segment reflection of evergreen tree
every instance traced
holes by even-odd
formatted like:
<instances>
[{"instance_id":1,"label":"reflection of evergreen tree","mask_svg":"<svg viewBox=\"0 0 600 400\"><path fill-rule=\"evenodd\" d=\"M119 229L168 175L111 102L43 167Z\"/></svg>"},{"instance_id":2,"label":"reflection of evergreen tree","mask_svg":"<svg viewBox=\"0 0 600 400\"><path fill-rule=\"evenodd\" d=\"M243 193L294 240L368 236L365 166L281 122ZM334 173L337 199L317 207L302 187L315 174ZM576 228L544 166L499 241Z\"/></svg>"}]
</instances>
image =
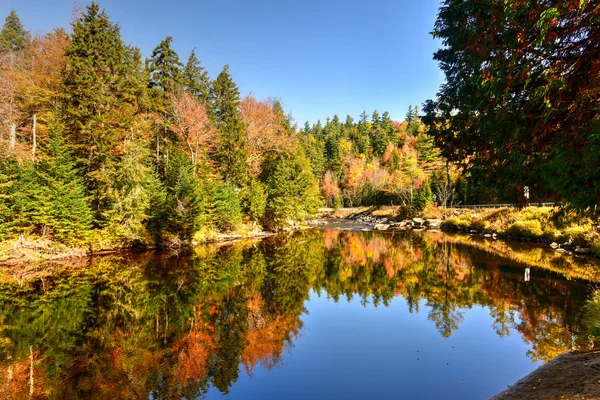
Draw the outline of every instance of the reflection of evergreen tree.
<instances>
[{"instance_id":1,"label":"reflection of evergreen tree","mask_svg":"<svg viewBox=\"0 0 600 400\"><path fill-rule=\"evenodd\" d=\"M0 283L0 373L19 363L28 364L31 345L36 355L37 382L59 398L84 398L99 395L91 390L102 388L104 397L198 398L212 386L226 394L237 379L241 364L249 372L258 365L268 369L277 365L285 348L297 337L311 289L335 300L356 298L364 304L387 305L399 294L406 298L410 312L418 312L421 299L428 307L429 316L442 336L449 337L463 321L462 311L476 304L489 308L497 334L503 336L515 328L532 347L529 357L544 361L586 339L580 331L580 310L585 300L583 286L551 277L523 283L521 270L494 266L495 259L488 254L455 244L446 238L406 234L384 235L374 233L313 231L269 238L254 246L241 243L227 246L199 247L191 254L181 254L177 257L160 256L108 257L95 259L84 268L25 281ZM492 260L490 267L476 269L477 259Z\"/></svg>"}]
</instances>

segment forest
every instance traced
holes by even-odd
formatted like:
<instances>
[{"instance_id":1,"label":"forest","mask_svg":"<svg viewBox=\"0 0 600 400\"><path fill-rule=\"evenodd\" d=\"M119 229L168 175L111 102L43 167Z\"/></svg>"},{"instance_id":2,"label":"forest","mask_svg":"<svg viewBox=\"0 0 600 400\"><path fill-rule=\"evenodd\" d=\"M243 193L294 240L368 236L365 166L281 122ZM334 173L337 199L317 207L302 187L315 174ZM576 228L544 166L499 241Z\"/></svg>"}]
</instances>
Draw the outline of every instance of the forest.
<instances>
[{"instance_id":1,"label":"forest","mask_svg":"<svg viewBox=\"0 0 600 400\"><path fill-rule=\"evenodd\" d=\"M357 123L349 115L343 123L337 115L300 129L278 99L242 97L227 65L213 80L193 49L185 62L173 49L173 37L165 37L145 59L138 48L124 44L119 27L96 3L74 15L70 31L58 28L48 34L35 36L26 31L14 10L7 16L0 35L0 110L3 130L0 139L0 240L28 236L99 249L202 240L210 232L232 232L250 228L276 230L311 216L322 206L336 207L379 204L399 204L410 214L433 202L433 191L445 188L450 178L450 167L441 157L419 116L418 107L410 108L404 122L392 121L388 112L361 115Z\"/></svg>"},{"instance_id":2,"label":"forest","mask_svg":"<svg viewBox=\"0 0 600 400\"><path fill-rule=\"evenodd\" d=\"M5 19L0 38L0 240L30 237L99 249L163 243L200 242L217 232L279 230L314 215L320 207L396 206L404 216L416 215L432 204L447 206L491 202L524 203L523 188L531 188L531 202L553 201L582 210L596 210L600 194L600 104L600 20L598 7L590 1L571 2L551 1L549 7L516 2L506 7L488 2L447 0L442 3L432 34L443 45L434 55L446 77L435 99L410 107L403 121L394 121L388 112L363 112L357 119L335 115L322 122L298 124L279 99L242 96L226 64L213 80L194 49L185 60L173 50L174 38L168 36L147 55L122 40L119 27L96 2L73 14L71 28L58 28L44 35L33 35L25 29L14 9Z\"/></svg>"}]
</instances>

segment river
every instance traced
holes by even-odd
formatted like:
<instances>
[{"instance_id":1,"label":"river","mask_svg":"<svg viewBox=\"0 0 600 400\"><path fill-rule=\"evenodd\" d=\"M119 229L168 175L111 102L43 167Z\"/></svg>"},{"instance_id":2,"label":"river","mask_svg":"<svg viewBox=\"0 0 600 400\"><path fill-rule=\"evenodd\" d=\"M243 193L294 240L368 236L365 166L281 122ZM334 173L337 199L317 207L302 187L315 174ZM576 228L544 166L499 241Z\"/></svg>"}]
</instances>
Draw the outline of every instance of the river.
<instances>
[{"instance_id":1,"label":"river","mask_svg":"<svg viewBox=\"0 0 600 400\"><path fill-rule=\"evenodd\" d=\"M119 254L28 268L20 272L5 271L0 278L0 397L80 399L84 398L331 399L486 399L559 354L574 348L585 348L590 342L582 322L584 305L590 293L590 282L561 274L498 255L440 233L385 233L325 229L292 233L226 245L199 246L188 254ZM540 253L536 248L522 250Z\"/></svg>"}]
</instances>

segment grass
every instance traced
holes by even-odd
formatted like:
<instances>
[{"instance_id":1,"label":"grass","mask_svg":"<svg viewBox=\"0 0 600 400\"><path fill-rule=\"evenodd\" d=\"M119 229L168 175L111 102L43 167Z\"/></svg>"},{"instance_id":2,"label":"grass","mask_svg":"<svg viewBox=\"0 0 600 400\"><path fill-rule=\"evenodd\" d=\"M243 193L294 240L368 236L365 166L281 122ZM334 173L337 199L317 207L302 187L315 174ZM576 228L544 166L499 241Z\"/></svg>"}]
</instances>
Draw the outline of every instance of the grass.
<instances>
[{"instance_id":1,"label":"grass","mask_svg":"<svg viewBox=\"0 0 600 400\"><path fill-rule=\"evenodd\" d=\"M600 223L597 217L588 214L552 207L529 207L521 209L508 208L473 210L465 211L461 214L450 217L445 220L445 225L450 226L521 237L534 238L543 238L562 243L568 241L575 245L591 248L594 254L600 255L600 232L597 227Z\"/></svg>"}]
</instances>

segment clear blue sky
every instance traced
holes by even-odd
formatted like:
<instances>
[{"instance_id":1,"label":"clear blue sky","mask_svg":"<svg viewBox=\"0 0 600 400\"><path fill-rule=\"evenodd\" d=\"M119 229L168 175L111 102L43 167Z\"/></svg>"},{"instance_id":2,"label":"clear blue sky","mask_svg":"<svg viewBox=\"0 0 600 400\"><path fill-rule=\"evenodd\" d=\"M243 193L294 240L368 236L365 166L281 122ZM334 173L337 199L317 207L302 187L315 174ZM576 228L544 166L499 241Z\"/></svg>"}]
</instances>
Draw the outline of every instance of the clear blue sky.
<instances>
[{"instance_id":1,"label":"clear blue sky","mask_svg":"<svg viewBox=\"0 0 600 400\"><path fill-rule=\"evenodd\" d=\"M125 42L139 46L146 57L165 36L174 36L174 47L184 62L193 47L213 79L217 76L224 64L230 64L231 72L243 95L253 93L258 99L270 96L280 98L286 110L291 112L300 126L307 120L314 122L337 113L343 119L348 113L356 119L362 110L389 111L394 119L402 120L410 104L420 104L434 96L444 77L431 55L441 45L430 36L437 13L438 0L270 0L160 0L98 0L99 4L120 27ZM0 5L0 16L3 20L12 7L16 10L26 28L34 33L45 33L58 26L68 27L74 4L73 0L3 0Z\"/></svg>"}]
</instances>

